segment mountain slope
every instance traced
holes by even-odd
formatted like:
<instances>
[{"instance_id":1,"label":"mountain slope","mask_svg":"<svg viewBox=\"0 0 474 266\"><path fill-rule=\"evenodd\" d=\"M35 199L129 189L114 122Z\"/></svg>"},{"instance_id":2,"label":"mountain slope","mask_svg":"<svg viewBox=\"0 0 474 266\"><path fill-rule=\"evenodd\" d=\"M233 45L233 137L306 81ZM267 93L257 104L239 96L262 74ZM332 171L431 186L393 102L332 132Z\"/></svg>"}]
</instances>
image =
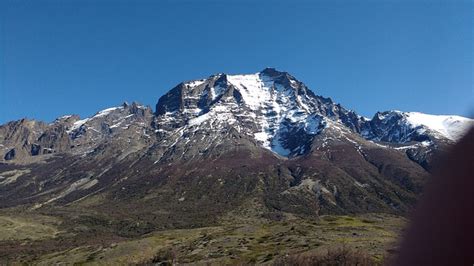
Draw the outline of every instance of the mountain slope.
<instances>
[{"instance_id":1,"label":"mountain slope","mask_svg":"<svg viewBox=\"0 0 474 266\"><path fill-rule=\"evenodd\" d=\"M463 130L473 124L473 120L454 116L446 117L394 111L378 113L371 119L366 119L326 98L317 95L290 74L267 68L259 73L247 75L217 74L204 79L181 83L160 98L155 111L135 103L107 109L85 120L75 116L64 116L49 124L24 119L0 126L0 145L4 152L0 164L0 208L22 207L34 211L57 213L76 223L115 221L109 229L120 235L141 234L153 229L210 225L231 214L238 217L264 217L272 219L289 215L316 217L321 214L380 212L404 213L413 206L427 179L434 156L450 146Z\"/></svg>"}]
</instances>

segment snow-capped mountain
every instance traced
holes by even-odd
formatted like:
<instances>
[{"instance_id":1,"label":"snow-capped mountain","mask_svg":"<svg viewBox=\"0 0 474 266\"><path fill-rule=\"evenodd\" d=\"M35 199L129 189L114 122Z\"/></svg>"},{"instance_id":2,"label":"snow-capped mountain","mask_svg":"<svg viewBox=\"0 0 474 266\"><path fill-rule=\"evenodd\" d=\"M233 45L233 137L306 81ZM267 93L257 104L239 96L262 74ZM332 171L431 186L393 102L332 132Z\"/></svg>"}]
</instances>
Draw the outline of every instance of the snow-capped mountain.
<instances>
[{"instance_id":1,"label":"snow-capped mountain","mask_svg":"<svg viewBox=\"0 0 474 266\"><path fill-rule=\"evenodd\" d=\"M472 119L456 116L444 116L428 115L420 113L393 111L378 113L371 119L364 118L354 112L334 103L331 99L316 95L302 83L286 72L280 72L273 69L266 69L261 72L245 75L234 75L218 74L205 79L188 81L178 85L160 99L156 107L155 130L161 138L176 138L171 142L176 146L182 141L187 143L198 133L207 137L201 137L200 142L207 142L207 146L212 145L213 137L217 140L216 134L209 133L232 129L254 141L259 145L281 156L292 158L309 152L313 138L329 125L335 128L343 127L368 140L402 144L414 141L425 147L439 141L451 142L460 138L467 129L474 124Z\"/></svg>"},{"instance_id":2,"label":"snow-capped mountain","mask_svg":"<svg viewBox=\"0 0 474 266\"><path fill-rule=\"evenodd\" d=\"M408 143L413 141L426 143L440 140L450 142L458 140L474 122L468 118L457 116L431 115L414 112L389 111L376 113L372 119L362 117L327 98L316 95L302 83L288 73L269 68L255 74L237 75L217 74L205 79L182 82L159 99L155 114L148 108L135 103L106 109L89 118L82 119L74 115L62 116L49 125L44 123L24 120L26 136L18 137L17 127L22 125L21 121L13 122L1 127L5 133L0 136L4 153L3 159L11 159L28 154L33 156L46 153L61 152L83 153L94 148L100 143L115 137L130 143L135 137L157 142L164 149L171 149L175 145L189 144L190 140L197 134L207 133L199 142L210 146L217 137L216 132L234 130L264 148L284 157L292 158L309 152L313 138L325 128L335 124L344 127L368 140L398 144ZM8 129L14 131L10 135Z\"/></svg>"},{"instance_id":3,"label":"snow-capped mountain","mask_svg":"<svg viewBox=\"0 0 474 266\"><path fill-rule=\"evenodd\" d=\"M263 147L285 157L292 157L303 154L308 150L311 138L315 136L326 124L327 119L343 122L348 127L355 130L359 130L361 118L354 113L334 103L329 99L316 95L303 84L287 73L277 71L273 69L266 69L262 72L246 75L234 75L218 74L207 79L190 81L180 84L161 98L157 105L157 116L155 122L158 132L173 135L177 131L182 135L191 135L200 130L219 131L223 129L234 129L239 133L245 135L254 140Z\"/></svg>"},{"instance_id":4,"label":"snow-capped mountain","mask_svg":"<svg viewBox=\"0 0 474 266\"><path fill-rule=\"evenodd\" d=\"M301 215L317 215L327 213L370 212L374 211L405 212L414 204L428 176L433 156L442 152L464 134L474 123L472 119L456 116L437 116L411 112L390 111L376 113L372 119L364 118L327 98L315 94L305 85L290 74L269 68L255 74L237 75L217 74L207 78L180 83L159 99L154 113L151 108L134 103L105 109L88 118L82 119L75 115L62 116L49 124L25 119L8 123L0 127L0 207L24 206L33 209L88 206L90 210L113 216L118 212L143 217L150 226L163 226L178 227L183 224L209 224L209 219L217 219L230 211L245 215L264 215L278 213L291 213Z\"/></svg>"}]
</instances>

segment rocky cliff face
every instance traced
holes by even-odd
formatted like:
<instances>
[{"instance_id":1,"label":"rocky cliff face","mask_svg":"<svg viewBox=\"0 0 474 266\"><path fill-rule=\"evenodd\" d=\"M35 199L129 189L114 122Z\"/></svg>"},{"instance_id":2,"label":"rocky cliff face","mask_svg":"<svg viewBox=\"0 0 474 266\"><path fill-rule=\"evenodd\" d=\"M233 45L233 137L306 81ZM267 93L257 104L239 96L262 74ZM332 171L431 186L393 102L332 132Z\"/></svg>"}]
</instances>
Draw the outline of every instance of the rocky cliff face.
<instances>
[{"instance_id":1,"label":"rocky cliff face","mask_svg":"<svg viewBox=\"0 0 474 266\"><path fill-rule=\"evenodd\" d=\"M80 119L77 115L67 115L59 118L49 124L25 119L9 123L0 127L1 134L0 135L2 146L7 153L3 157L4 160L15 160L19 162L27 163L32 160L31 156L35 156L54 153L67 153L73 155L83 155L93 150L102 144L112 141L121 146L125 146L133 141L138 141L151 138L146 134L154 132L150 127L153 115L151 109L134 103L130 105L125 103L121 106L102 110L92 117L84 119ZM12 156L6 156L9 152Z\"/></svg>"},{"instance_id":2,"label":"rocky cliff face","mask_svg":"<svg viewBox=\"0 0 474 266\"><path fill-rule=\"evenodd\" d=\"M317 95L290 74L272 69L266 69L258 73L247 75L216 74L205 79L183 82L160 98L154 114L150 108L134 103L104 110L89 118L81 119L77 116L64 116L49 124L35 121L21 120L0 126L0 146L3 160L0 164L0 207L22 206L39 210L58 210L68 205L68 212L98 212L113 217L140 217L146 225L155 228L208 224L230 213L251 216L277 217L288 213L311 216L327 213L394 212L403 213L413 205L428 175L433 156L450 145L472 124L473 120L455 116L439 116L393 111L378 113L371 119L366 119L326 98Z\"/></svg>"}]
</instances>

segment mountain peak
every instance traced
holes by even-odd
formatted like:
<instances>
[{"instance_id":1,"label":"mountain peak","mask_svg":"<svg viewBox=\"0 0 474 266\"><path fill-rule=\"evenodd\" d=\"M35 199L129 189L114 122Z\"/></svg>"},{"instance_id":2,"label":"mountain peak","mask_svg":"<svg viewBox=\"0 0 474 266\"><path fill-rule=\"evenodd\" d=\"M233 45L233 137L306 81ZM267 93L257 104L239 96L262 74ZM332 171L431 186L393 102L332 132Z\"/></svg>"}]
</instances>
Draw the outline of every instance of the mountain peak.
<instances>
[{"instance_id":1,"label":"mountain peak","mask_svg":"<svg viewBox=\"0 0 474 266\"><path fill-rule=\"evenodd\" d=\"M267 68L262 71L253 74L219 75L214 75L206 79L196 80L183 83L179 85L160 98L157 105L157 124L170 123L166 128L183 127L184 133L190 127L192 131L205 128L222 129L234 128L240 133L251 137L263 147L285 157L290 157L305 153L310 149L308 141L303 144L295 138L310 140L326 125L325 118L336 119L340 118L349 121L353 120L345 109L311 92L304 84L285 72L281 72L273 68Z\"/></svg>"},{"instance_id":2,"label":"mountain peak","mask_svg":"<svg viewBox=\"0 0 474 266\"><path fill-rule=\"evenodd\" d=\"M286 74L286 72L282 72L277 70L276 69L271 67L268 67L259 72L260 73L271 77L278 76L284 74Z\"/></svg>"}]
</instances>

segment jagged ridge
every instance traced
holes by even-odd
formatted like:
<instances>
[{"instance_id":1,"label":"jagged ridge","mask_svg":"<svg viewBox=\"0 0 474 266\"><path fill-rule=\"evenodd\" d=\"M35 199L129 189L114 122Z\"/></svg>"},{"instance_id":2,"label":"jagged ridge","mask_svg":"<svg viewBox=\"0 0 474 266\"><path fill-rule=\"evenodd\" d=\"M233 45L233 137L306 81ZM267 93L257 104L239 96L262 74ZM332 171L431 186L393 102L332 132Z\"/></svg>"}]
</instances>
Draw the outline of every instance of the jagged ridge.
<instances>
[{"instance_id":1,"label":"jagged ridge","mask_svg":"<svg viewBox=\"0 0 474 266\"><path fill-rule=\"evenodd\" d=\"M149 139L154 131L159 142L166 138L172 138L168 143L177 144L180 140L174 138L196 132L203 128L214 131L235 129L239 134L246 135L268 150L285 157L295 157L309 152L313 138L333 121L346 127L368 140L388 142L398 144L408 143L412 141L430 143L434 140L455 141L474 123L472 119L456 116L436 116L417 113L406 113L398 111L377 112L372 119L367 119L334 103L331 99L316 95L302 83L288 73L269 68L255 74L237 75L217 74L205 79L182 82L159 99L154 117L150 109L135 103L106 109L99 112L91 118L81 119L77 116L62 116L49 125L39 122L23 120L9 123L1 127L3 133L0 142L4 151L3 159L9 160L27 155L32 156L56 152L68 152L81 153L94 148L96 144L127 129L132 125L140 127L134 131Z\"/></svg>"}]
</instances>

